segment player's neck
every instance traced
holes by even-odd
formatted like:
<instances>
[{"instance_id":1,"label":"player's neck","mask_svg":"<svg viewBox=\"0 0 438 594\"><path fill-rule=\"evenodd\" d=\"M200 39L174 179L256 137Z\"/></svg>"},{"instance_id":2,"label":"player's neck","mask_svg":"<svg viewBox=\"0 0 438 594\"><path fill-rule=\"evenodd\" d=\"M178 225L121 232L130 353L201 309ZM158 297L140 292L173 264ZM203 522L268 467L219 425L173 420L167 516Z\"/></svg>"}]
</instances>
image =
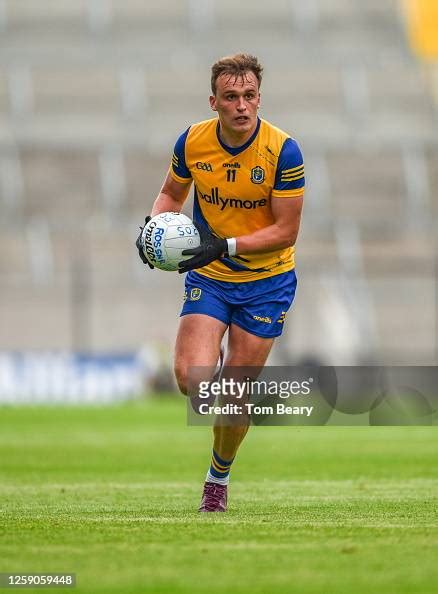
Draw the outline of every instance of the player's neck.
<instances>
[{"instance_id":1,"label":"player's neck","mask_svg":"<svg viewBox=\"0 0 438 594\"><path fill-rule=\"evenodd\" d=\"M236 148L241 146L245 144L251 137L254 133L257 127L257 120L253 127L248 131L241 134L236 133L231 130L225 129L221 123L219 123L219 128L218 132L221 140L225 145L231 148Z\"/></svg>"}]
</instances>

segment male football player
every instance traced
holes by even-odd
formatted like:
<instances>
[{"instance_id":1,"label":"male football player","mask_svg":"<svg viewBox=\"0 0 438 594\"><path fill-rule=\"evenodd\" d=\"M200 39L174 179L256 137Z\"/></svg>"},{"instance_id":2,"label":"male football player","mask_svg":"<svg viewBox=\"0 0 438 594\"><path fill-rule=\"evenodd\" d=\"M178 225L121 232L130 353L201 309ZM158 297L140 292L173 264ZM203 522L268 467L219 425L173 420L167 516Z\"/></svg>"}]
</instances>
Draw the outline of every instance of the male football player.
<instances>
[{"instance_id":1,"label":"male football player","mask_svg":"<svg viewBox=\"0 0 438 594\"><path fill-rule=\"evenodd\" d=\"M256 57L243 53L218 60L212 67L210 107L219 117L191 125L177 140L169 171L151 212L151 217L166 211L180 211L194 182L193 219L201 234L200 247L186 251L192 257L181 262L178 270L187 274L185 281L185 301L182 309L175 350L175 373L180 390L187 395L189 370L196 366L214 369L220 356L222 339L228 329L226 367L263 367L276 337L281 335L286 314L294 298L296 283L294 267L294 250L300 223L304 189L304 168L302 155L297 142L286 133L258 117L262 68ZM231 465L249 427L246 423L235 426L215 425L212 457L199 510L203 512L225 511L227 507L227 489ZM140 240L136 240L140 256L147 265Z\"/></svg>"}]
</instances>

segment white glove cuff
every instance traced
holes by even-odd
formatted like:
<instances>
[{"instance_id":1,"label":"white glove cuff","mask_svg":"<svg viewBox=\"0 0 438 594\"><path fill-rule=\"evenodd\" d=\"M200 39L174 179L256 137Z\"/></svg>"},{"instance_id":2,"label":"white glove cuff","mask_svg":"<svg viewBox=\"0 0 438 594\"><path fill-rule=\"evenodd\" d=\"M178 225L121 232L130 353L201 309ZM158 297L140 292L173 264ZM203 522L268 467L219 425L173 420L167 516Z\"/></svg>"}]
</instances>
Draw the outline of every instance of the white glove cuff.
<instances>
[{"instance_id":1,"label":"white glove cuff","mask_svg":"<svg viewBox=\"0 0 438 594\"><path fill-rule=\"evenodd\" d=\"M226 239L228 247L228 255L231 256L235 256L237 252L237 243L236 238L229 238L227 239Z\"/></svg>"}]
</instances>

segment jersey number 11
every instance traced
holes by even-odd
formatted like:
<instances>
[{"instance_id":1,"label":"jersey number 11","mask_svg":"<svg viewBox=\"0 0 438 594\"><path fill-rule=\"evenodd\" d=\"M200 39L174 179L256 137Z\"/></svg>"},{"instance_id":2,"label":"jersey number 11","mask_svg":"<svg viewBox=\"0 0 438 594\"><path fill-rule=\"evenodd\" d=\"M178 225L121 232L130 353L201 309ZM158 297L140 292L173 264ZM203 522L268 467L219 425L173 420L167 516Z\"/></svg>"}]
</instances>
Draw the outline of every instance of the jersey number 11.
<instances>
[{"instance_id":1,"label":"jersey number 11","mask_svg":"<svg viewBox=\"0 0 438 594\"><path fill-rule=\"evenodd\" d=\"M234 169L227 169L227 182L235 182L236 180L236 175L237 171Z\"/></svg>"}]
</instances>

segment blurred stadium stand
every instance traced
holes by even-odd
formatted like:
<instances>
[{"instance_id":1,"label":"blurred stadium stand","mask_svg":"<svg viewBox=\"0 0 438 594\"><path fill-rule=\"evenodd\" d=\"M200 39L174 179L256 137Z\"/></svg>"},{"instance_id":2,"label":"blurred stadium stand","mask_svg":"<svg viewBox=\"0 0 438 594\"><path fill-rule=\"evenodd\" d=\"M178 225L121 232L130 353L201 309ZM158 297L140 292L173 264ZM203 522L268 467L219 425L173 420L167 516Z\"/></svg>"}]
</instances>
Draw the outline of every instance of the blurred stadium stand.
<instances>
[{"instance_id":1,"label":"blurred stadium stand","mask_svg":"<svg viewBox=\"0 0 438 594\"><path fill-rule=\"evenodd\" d=\"M267 4L244 0L161 0L157 3L140 0L0 0L0 350L67 349L95 352L137 350L143 343L173 343L182 295L182 279L176 274L144 271L133 247L139 224L151 206L167 168L175 139L190 123L208 117L209 67L217 57L239 51L255 52L266 67L262 91L262 115L300 140L305 155L308 186L302 231L297 252L299 291L284 340L275 348L273 361L293 361L312 356L331 363L348 364L359 362L437 364L437 271L436 246L438 179L438 76L433 54L426 63L408 47L413 15L394 0L272 0Z\"/></svg>"}]
</instances>

